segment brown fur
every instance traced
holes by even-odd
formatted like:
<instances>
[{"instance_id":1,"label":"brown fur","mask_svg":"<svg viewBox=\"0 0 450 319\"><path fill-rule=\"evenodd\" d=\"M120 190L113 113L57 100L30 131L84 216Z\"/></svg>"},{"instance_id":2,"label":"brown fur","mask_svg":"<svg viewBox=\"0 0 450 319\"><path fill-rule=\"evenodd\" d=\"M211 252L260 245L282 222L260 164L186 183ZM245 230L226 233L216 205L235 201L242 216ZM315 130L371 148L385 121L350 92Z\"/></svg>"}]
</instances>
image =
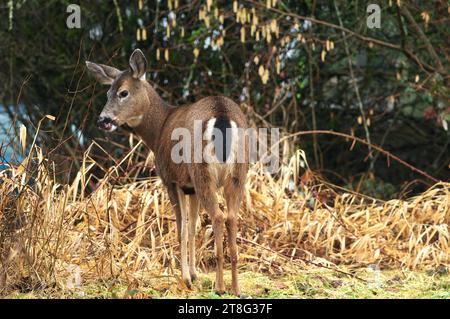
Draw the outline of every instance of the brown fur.
<instances>
[{"instance_id":1,"label":"brown fur","mask_svg":"<svg viewBox=\"0 0 450 319\"><path fill-rule=\"evenodd\" d=\"M208 120L221 116L236 123L237 127L247 129L247 124L244 115L236 103L225 97L206 97L193 104L177 107L171 106L164 102L148 82L144 80L146 63L142 53L137 49L130 58L130 70L121 72L113 68L91 63L87 64L89 69L102 83L111 84L111 88L108 92L108 100L102 113L119 125L126 123L135 128L137 133L155 154L157 172L163 181L176 214L177 228L181 249L181 260L182 276L187 286L191 287L191 280L196 279L195 262L195 230L199 207L203 207L211 218L215 239L217 266L215 289L219 293L223 293L225 289L223 278L223 227L225 222L228 238L232 269L232 290L235 295L240 295L237 274L237 216L241 202L248 168L247 163L216 164L198 163L174 163L171 158L171 150L178 141L171 141L172 131L177 128L188 128L193 136L194 120L201 120L203 124L203 131ZM226 215L219 209L216 192L223 186L228 211ZM119 97L119 93L124 90L129 91L129 97L122 102ZM194 194L186 195L186 189L193 189ZM194 152L192 145L192 157Z\"/></svg>"}]
</instances>

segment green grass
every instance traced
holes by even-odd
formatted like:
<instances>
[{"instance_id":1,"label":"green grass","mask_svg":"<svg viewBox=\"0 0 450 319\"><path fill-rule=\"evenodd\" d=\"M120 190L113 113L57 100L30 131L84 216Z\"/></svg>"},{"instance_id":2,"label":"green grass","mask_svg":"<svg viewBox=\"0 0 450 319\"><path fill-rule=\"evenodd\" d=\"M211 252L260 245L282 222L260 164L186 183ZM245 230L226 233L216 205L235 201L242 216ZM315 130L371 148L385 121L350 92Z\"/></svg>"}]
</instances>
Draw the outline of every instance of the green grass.
<instances>
[{"instance_id":1,"label":"green grass","mask_svg":"<svg viewBox=\"0 0 450 319\"><path fill-rule=\"evenodd\" d=\"M325 269L304 270L299 276L299 274L280 277L252 272L246 272L240 273L241 290L244 296L254 298L364 298L450 298L450 274L387 270L377 272L367 269L359 270L354 273L365 281ZM213 287L214 273L203 273L195 283L192 290L186 290L175 277L163 277L142 279L128 286L122 283L113 281L90 282L73 290L56 288L37 291L26 292L15 291L9 294L8 298L169 298L235 298L235 296L227 294L219 296L214 293ZM227 271L224 278L228 289L230 284L230 275Z\"/></svg>"}]
</instances>

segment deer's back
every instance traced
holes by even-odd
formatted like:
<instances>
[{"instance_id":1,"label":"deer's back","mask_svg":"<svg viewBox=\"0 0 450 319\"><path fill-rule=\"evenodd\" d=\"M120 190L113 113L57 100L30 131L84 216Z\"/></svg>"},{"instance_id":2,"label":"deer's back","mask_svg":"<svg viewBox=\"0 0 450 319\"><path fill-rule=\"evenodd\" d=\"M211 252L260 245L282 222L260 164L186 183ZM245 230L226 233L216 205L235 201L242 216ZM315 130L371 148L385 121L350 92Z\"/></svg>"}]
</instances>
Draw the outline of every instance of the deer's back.
<instances>
[{"instance_id":1,"label":"deer's back","mask_svg":"<svg viewBox=\"0 0 450 319\"><path fill-rule=\"evenodd\" d=\"M193 165L213 165L202 163L198 164L194 163L194 156L198 149L194 150L194 128L197 124L197 128L201 127L202 138L206 130L211 129L209 126L213 125L217 128L234 127L246 129L248 126L244 115L237 104L228 98L220 96L204 98L192 104L173 108L170 113L163 127L160 137L158 150L156 153L156 164L159 175L165 184L170 183L175 183L181 186L192 186L191 175ZM187 163L183 162L178 164L173 162L171 156L173 147L181 141L172 139L172 134L176 128L186 129L190 132L191 140L191 161ZM202 140L202 151L207 142ZM223 165L231 165L229 164L220 164Z\"/></svg>"}]
</instances>

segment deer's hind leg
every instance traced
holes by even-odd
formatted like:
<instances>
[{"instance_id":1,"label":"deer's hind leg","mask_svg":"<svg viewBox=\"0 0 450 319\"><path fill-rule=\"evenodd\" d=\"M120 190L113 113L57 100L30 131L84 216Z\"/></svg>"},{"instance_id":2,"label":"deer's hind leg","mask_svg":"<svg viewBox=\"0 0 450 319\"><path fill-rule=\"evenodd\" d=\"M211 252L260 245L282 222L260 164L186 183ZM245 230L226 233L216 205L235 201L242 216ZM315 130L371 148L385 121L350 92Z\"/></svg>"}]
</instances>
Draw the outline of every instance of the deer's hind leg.
<instances>
[{"instance_id":1,"label":"deer's hind leg","mask_svg":"<svg viewBox=\"0 0 450 319\"><path fill-rule=\"evenodd\" d=\"M240 296L240 292L238 280L238 273L237 266L238 262L237 235L237 220L243 194L245 182L245 176L244 171L246 174L245 166L242 166L242 172L237 171L242 174L227 177L224 183L224 195L227 206L227 210L226 225L231 263L232 283L232 291L236 296Z\"/></svg>"},{"instance_id":2,"label":"deer's hind leg","mask_svg":"<svg viewBox=\"0 0 450 319\"><path fill-rule=\"evenodd\" d=\"M223 252L223 241L224 217L222 212L219 207L216 194L217 188L215 184L212 180L207 170L207 166L200 164L194 169L193 179L197 197L200 204L206 211L212 222L212 226L215 240L216 270L216 275L215 290L217 294L223 294L225 291L225 287L223 279L223 263L224 259Z\"/></svg>"},{"instance_id":3,"label":"deer's hind leg","mask_svg":"<svg viewBox=\"0 0 450 319\"><path fill-rule=\"evenodd\" d=\"M175 214L176 219L177 237L180 244L181 242L181 224L182 220L181 211L178 194L177 187L175 184L168 184L166 186L170 202L173 207Z\"/></svg>"},{"instance_id":4,"label":"deer's hind leg","mask_svg":"<svg viewBox=\"0 0 450 319\"><path fill-rule=\"evenodd\" d=\"M181 219L181 238L180 242L181 258L181 268L182 276L183 280L188 288L191 288L192 284L191 278L189 270L188 259L188 243L189 239L188 216L187 197L184 193L179 187L177 187L178 199L180 209Z\"/></svg>"},{"instance_id":5,"label":"deer's hind leg","mask_svg":"<svg viewBox=\"0 0 450 319\"><path fill-rule=\"evenodd\" d=\"M192 281L196 280L197 276L196 269L196 260L195 249L196 241L195 243L196 231L196 226L198 217L199 209L199 203L196 195L188 195L189 201L189 214L188 219L189 229L188 234L189 264L189 270Z\"/></svg>"}]
</instances>

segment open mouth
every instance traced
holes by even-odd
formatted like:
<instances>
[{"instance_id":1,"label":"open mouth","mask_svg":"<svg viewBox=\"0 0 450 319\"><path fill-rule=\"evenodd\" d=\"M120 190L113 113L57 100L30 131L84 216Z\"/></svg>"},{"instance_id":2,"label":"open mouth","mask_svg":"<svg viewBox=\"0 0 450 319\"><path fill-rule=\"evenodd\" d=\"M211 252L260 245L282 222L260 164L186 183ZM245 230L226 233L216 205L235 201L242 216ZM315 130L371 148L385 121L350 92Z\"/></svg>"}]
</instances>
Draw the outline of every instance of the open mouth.
<instances>
[{"instance_id":1,"label":"open mouth","mask_svg":"<svg viewBox=\"0 0 450 319\"><path fill-rule=\"evenodd\" d=\"M108 132L111 132L116 130L118 126L116 122L114 120L107 118L100 118L98 122L97 121L97 126L101 129Z\"/></svg>"},{"instance_id":2,"label":"open mouth","mask_svg":"<svg viewBox=\"0 0 450 319\"><path fill-rule=\"evenodd\" d=\"M102 129L108 132L111 132L117 129L117 126L112 123L107 123L103 125Z\"/></svg>"}]
</instances>

